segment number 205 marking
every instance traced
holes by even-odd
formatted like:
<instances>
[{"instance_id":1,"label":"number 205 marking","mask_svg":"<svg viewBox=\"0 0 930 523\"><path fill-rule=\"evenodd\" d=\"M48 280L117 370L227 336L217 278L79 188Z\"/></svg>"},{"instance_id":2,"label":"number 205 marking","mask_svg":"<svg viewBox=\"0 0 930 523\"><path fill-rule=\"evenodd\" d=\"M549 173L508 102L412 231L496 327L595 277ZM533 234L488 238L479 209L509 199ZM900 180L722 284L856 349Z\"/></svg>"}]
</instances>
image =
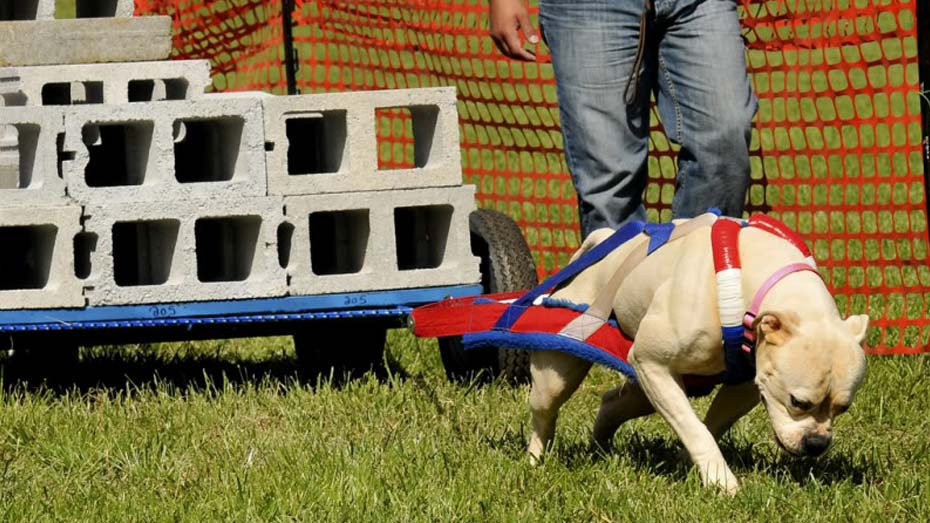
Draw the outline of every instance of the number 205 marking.
<instances>
[{"instance_id":1,"label":"number 205 marking","mask_svg":"<svg viewBox=\"0 0 930 523\"><path fill-rule=\"evenodd\" d=\"M355 296L345 296L344 301L344 306L350 306L363 305L367 304L367 296L363 295L357 295Z\"/></svg>"},{"instance_id":2,"label":"number 205 marking","mask_svg":"<svg viewBox=\"0 0 930 523\"><path fill-rule=\"evenodd\" d=\"M149 309L150 313L153 318L159 318L174 317L177 313L176 308L173 304L168 306L151 306Z\"/></svg>"}]
</instances>

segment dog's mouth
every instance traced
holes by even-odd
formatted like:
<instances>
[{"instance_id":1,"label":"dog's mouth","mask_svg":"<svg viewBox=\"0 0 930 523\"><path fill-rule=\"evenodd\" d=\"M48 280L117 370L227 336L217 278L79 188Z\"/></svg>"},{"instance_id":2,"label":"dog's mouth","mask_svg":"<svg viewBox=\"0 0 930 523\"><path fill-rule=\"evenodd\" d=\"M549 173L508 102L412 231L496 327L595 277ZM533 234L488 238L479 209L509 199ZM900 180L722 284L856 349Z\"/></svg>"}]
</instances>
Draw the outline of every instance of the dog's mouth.
<instances>
[{"instance_id":1,"label":"dog's mouth","mask_svg":"<svg viewBox=\"0 0 930 523\"><path fill-rule=\"evenodd\" d=\"M780 448L785 452L795 457L800 457L802 455L790 449L782 442L777 433L773 429L773 435L775 440Z\"/></svg>"},{"instance_id":2,"label":"dog's mouth","mask_svg":"<svg viewBox=\"0 0 930 523\"><path fill-rule=\"evenodd\" d=\"M802 455L797 452L792 450L785 445L780 438L777 432L773 428L773 437L780 448L785 452L795 457L799 457ZM767 412L768 410L768 404L764 394L760 394L761 403Z\"/></svg>"}]
</instances>

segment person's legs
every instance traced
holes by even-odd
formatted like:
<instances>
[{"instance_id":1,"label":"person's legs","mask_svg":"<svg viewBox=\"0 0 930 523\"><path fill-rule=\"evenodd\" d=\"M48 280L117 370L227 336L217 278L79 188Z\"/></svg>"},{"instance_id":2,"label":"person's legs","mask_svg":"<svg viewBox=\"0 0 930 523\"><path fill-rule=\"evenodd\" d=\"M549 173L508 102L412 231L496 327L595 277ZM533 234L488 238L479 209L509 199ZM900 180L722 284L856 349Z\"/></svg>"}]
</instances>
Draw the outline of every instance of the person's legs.
<instances>
[{"instance_id":1,"label":"person's legs","mask_svg":"<svg viewBox=\"0 0 930 523\"><path fill-rule=\"evenodd\" d=\"M655 81L654 52L646 54L636 103L628 107L624 101L624 91L636 57L643 0L540 0L540 25L543 36L551 51L557 89L566 160L578 193L582 232L584 236L600 227L616 228L631 220L645 220L645 211L642 205L642 194L646 181L646 164L649 120L648 99Z\"/></svg>"},{"instance_id":2,"label":"person's legs","mask_svg":"<svg viewBox=\"0 0 930 523\"><path fill-rule=\"evenodd\" d=\"M758 105L751 88L746 68L744 43L742 39L735 0L704 0L695 4L664 2L657 5L658 28L661 33L658 63L658 102L661 119L670 138L681 145L678 161L677 187L672 206L673 218L687 218L701 214L711 207L718 207L727 216L741 216L750 176L749 148L752 119ZM664 6L670 6L669 12L661 12Z\"/></svg>"}]
</instances>

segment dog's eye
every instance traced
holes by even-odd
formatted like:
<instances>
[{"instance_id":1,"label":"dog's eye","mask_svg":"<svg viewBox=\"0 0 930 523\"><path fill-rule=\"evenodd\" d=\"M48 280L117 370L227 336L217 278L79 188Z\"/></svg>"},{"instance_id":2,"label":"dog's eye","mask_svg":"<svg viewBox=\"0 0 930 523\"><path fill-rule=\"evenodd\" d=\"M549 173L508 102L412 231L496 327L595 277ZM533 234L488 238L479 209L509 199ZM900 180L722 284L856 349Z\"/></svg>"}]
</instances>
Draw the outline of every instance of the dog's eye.
<instances>
[{"instance_id":1,"label":"dog's eye","mask_svg":"<svg viewBox=\"0 0 930 523\"><path fill-rule=\"evenodd\" d=\"M790 400L792 407L799 410L804 411L810 410L813 406L812 402L800 400L793 395L790 395Z\"/></svg>"},{"instance_id":2,"label":"dog's eye","mask_svg":"<svg viewBox=\"0 0 930 523\"><path fill-rule=\"evenodd\" d=\"M837 416L844 413L848 411L849 407L849 405L838 405L834 407L835 414L833 415Z\"/></svg>"}]
</instances>

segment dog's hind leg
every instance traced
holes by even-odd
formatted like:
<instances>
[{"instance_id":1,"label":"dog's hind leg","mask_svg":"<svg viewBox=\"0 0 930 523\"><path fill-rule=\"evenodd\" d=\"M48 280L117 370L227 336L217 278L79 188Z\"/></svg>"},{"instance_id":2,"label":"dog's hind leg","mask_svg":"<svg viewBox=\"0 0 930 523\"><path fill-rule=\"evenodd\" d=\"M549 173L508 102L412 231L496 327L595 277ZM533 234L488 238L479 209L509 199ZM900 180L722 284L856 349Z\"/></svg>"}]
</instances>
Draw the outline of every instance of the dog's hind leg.
<instances>
[{"instance_id":1,"label":"dog's hind leg","mask_svg":"<svg viewBox=\"0 0 930 523\"><path fill-rule=\"evenodd\" d=\"M655 409L649 401L647 397L638 384L632 381L627 381L622 385L614 388L603 395L601 405L594 426L592 436L592 445L603 450L609 450L614 435L618 428L626 421L654 413Z\"/></svg>"},{"instance_id":2,"label":"dog's hind leg","mask_svg":"<svg viewBox=\"0 0 930 523\"><path fill-rule=\"evenodd\" d=\"M746 383L735 385L724 385L720 388L706 414L704 422L711 434L717 439L727 432L734 423L754 408L759 402L759 393L757 385L750 381Z\"/></svg>"},{"instance_id":3,"label":"dog's hind leg","mask_svg":"<svg viewBox=\"0 0 930 523\"><path fill-rule=\"evenodd\" d=\"M575 391L586 376L592 363L561 352L540 350L531 352L530 360L532 383L529 402L532 416L532 430L528 450L531 461L535 464L540 462L546 450L554 437L557 417L559 409Z\"/></svg>"}]
</instances>

